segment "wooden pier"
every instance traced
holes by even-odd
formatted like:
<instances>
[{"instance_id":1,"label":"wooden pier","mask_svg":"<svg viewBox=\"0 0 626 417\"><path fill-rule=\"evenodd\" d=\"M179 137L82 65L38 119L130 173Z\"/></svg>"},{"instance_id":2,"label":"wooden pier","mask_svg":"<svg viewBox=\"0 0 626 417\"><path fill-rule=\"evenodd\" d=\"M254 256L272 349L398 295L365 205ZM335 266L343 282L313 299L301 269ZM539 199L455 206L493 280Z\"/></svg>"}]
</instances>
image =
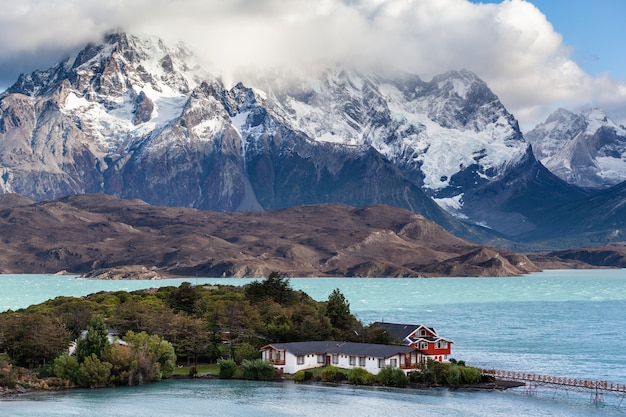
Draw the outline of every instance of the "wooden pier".
<instances>
[{"instance_id":1,"label":"wooden pier","mask_svg":"<svg viewBox=\"0 0 626 417\"><path fill-rule=\"evenodd\" d=\"M555 389L571 390L581 392L589 392L591 400L596 403L602 403L604 400L604 395L612 395L621 398L618 407L619 407L626 396L626 384L618 384L605 381L572 378L559 376L554 376L490 369L480 369L483 375L491 376L497 379L524 382L526 392L533 393L540 386L544 386Z\"/></svg>"}]
</instances>

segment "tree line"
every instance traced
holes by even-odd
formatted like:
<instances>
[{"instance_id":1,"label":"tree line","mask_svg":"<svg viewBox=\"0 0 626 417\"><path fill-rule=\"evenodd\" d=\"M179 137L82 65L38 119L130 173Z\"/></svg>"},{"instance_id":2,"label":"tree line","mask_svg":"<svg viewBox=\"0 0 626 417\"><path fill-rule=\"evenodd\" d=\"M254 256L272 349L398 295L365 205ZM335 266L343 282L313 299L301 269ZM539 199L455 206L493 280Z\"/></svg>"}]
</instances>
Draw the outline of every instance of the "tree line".
<instances>
[{"instance_id":1,"label":"tree line","mask_svg":"<svg viewBox=\"0 0 626 417\"><path fill-rule=\"evenodd\" d=\"M288 280L275 273L263 280L252 282L244 286L214 285L196 286L184 281L180 286L132 291L101 292L82 297L60 297L23 309L0 313L0 352L4 351L13 365L36 370L43 376L55 376L82 386L98 386L120 384L139 384L169 376L175 364L194 366L198 363L214 363L221 359L230 359L238 364L260 358L259 349L268 343L321 340L340 340L377 343L393 342L379 329L367 329L351 314L349 303L338 289L334 290L325 302L317 302L303 292L292 289ZM106 329L115 329L123 338L125 345L109 343ZM77 340L76 353L68 356L68 345Z\"/></svg>"}]
</instances>

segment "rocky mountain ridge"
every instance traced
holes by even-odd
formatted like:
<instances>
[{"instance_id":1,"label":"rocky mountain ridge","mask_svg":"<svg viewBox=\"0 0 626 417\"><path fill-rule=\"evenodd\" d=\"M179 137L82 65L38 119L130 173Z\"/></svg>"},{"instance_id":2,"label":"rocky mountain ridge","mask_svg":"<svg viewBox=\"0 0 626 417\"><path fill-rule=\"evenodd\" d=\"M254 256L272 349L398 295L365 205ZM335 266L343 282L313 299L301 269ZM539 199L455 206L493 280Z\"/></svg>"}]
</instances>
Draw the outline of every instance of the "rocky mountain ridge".
<instances>
[{"instance_id":1,"label":"rocky mountain ridge","mask_svg":"<svg viewBox=\"0 0 626 417\"><path fill-rule=\"evenodd\" d=\"M587 198L589 192L560 180L537 162L516 121L482 80L468 71L450 71L427 82L412 74L365 74L345 68L331 68L313 78L257 77L253 87L240 83L228 88L219 79L204 72L184 45L169 46L158 39L114 32L98 45L91 45L50 69L21 76L14 86L0 96L0 192L20 194L37 201L84 193L103 193L125 198L138 198L151 204L223 211L269 210L306 204L339 203L360 206L383 204L418 212L458 236L482 243L529 237L536 230L550 229L543 213Z\"/></svg>"},{"instance_id":2,"label":"rocky mountain ridge","mask_svg":"<svg viewBox=\"0 0 626 417\"><path fill-rule=\"evenodd\" d=\"M564 109L559 109L550 115L545 122L538 125L524 135L532 145L536 156L549 170L567 182L581 187L594 188L608 188L626 180L626 128L611 121L601 109L594 108L579 113L575 113Z\"/></svg>"}]
</instances>

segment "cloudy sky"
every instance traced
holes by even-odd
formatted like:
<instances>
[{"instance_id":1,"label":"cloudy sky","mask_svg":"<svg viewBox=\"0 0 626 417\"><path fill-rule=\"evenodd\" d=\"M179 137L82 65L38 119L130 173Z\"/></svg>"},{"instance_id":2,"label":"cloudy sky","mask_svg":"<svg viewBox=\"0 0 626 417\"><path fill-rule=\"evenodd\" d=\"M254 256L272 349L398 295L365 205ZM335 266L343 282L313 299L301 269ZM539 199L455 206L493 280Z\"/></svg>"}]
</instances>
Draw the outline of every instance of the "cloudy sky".
<instances>
[{"instance_id":1,"label":"cloudy sky","mask_svg":"<svg viewBox=\"0 0 626 417\"><path fill-rule=\"evenodd\" d=\"M89 41L96 41L106 32L116 28L136 33L156 34L170 40L184 40L224 75L241 66L293 66L297 68L310 68L323 61L346 62L365 66L374 64L397 67L417 73L425 80L451 69L470 69L484 79L526 129L543 120L556 107L575 109L581 106L599 106L618 122L626 124L626 68L623 41L626 37L626 28L621 21L626 15L626 2L620 0L572 1L538 0L473 1L465 0L82 0L22 0L0 2L0 92L8 87L20 73L48 67Z\"/></svg>"}]
</instances>

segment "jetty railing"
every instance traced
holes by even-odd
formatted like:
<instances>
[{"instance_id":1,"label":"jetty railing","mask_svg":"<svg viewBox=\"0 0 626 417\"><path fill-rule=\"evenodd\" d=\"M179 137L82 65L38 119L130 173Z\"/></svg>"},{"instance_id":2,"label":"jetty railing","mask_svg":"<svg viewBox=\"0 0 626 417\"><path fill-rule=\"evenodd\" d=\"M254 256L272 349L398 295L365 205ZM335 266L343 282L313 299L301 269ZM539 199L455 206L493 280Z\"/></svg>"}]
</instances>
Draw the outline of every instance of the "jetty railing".
<instances>
[{"instance_id":1,"label":"jetty railing","mask_svg":"<svg viewBox=\"0 0 626 417\"><path fill-rule=\"evenodd\" d=\"M623 400L626 396L626 384L619 384L606 381L574 378L559 376L554 376L521 372L510 371L490 369L480 369L482 374L496 378L533 384L536 386L543 385L558 388L590 391L592 402L603 402L602 394L610 394L621 398L619 405L620 407Z\"/></svg>"},{"instance_id":2,"label":"jetty railing","mask_svg":"<svg viewBox=\"0 0 626 417\"><path fill-rule=\"evenodd\" d=\"M519 372L489 369L481 369L482 374L495 377L496 378L507 379L524 382L536 382L548 384L562 385L574 387L593 389L598 389L617 392L626 393L626 384L619 384L603 381L584 379L579 379L566 377L552 376Z\"/></svg>"}]
</instances>

